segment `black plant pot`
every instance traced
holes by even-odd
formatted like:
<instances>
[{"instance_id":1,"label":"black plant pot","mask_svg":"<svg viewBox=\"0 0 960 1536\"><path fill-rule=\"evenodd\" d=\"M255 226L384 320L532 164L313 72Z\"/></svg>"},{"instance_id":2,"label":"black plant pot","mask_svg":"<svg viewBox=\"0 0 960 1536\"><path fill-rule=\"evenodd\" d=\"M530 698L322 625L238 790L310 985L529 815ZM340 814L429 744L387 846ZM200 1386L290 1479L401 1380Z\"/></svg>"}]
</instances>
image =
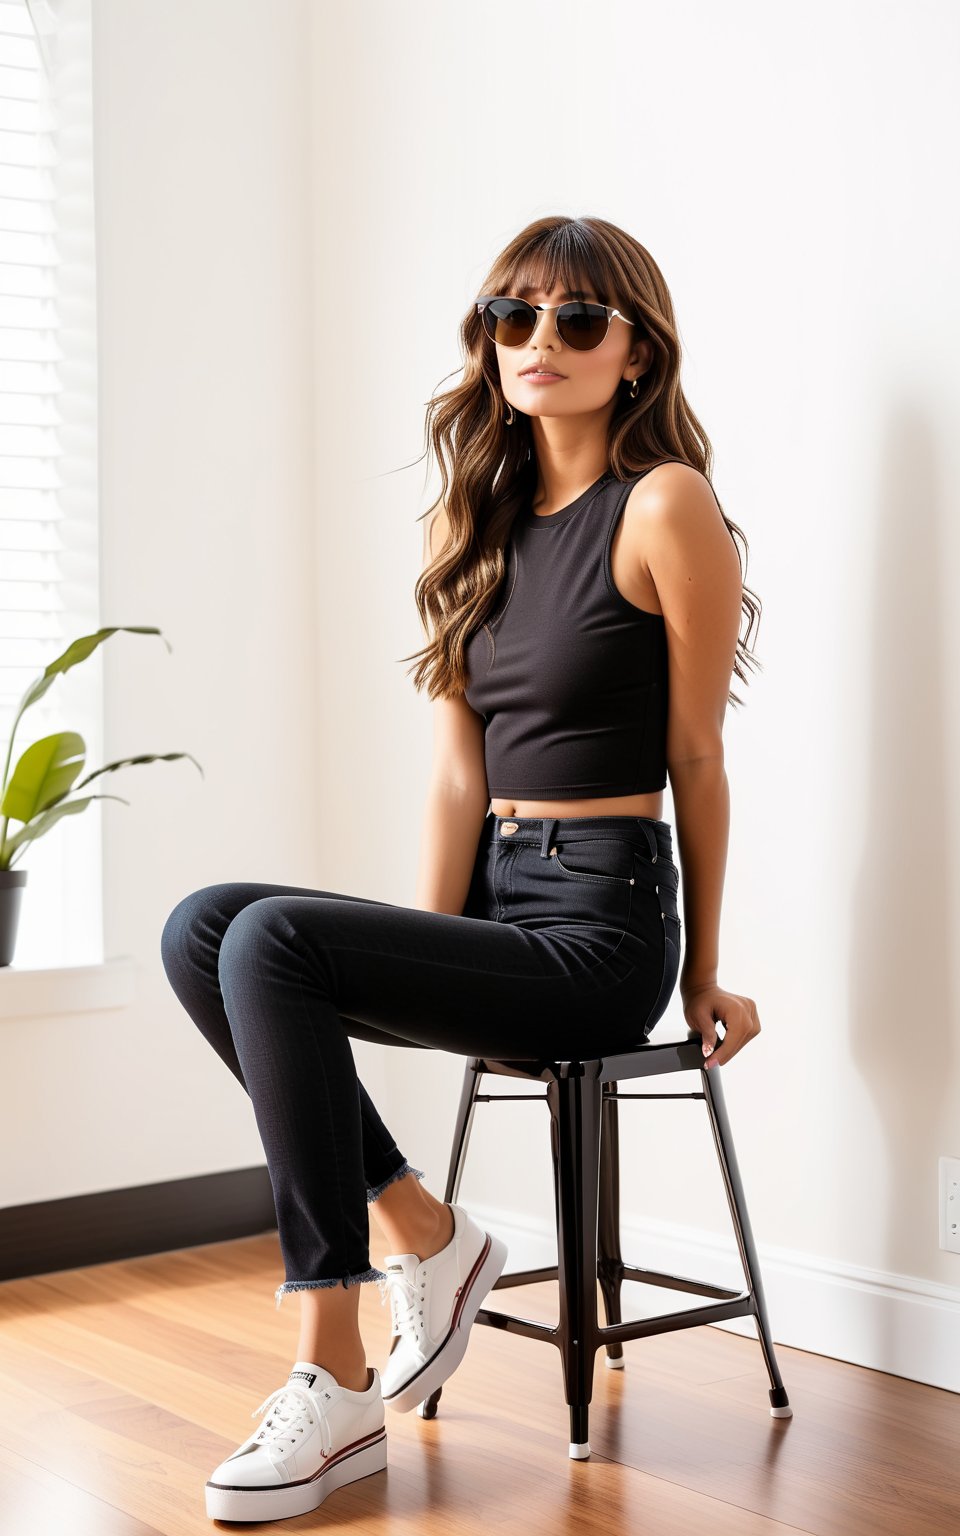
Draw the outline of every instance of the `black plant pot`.
<instances>
[{"instance_id":1,"label":"black plant pot","mask_svg":"<svg viewBox=\"0 0 960 1536\"><path fill-rule=\"evenodd\" d=\"M0 870L0 966L7 966L12 962L15 948L22 894L27 878L27 870Z\"/></svg>"}]
</instances>

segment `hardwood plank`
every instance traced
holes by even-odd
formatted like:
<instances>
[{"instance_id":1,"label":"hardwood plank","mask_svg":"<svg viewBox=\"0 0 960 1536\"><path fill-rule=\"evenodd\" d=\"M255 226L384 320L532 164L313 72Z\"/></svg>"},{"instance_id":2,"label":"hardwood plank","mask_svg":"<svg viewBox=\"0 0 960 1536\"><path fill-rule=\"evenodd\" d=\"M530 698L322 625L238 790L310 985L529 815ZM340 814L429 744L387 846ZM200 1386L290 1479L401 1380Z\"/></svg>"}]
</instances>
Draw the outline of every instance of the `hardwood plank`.
<instances>
[{"instance_id":1,"label":"hardwood plank","mask_svg":"<svg viewBox=\"0 0 960 1536\"><path fill-rule=\"evenodd\" d=\"M100 1499L94 1498L72 1484L56 1476L41 1465L19 1456L0 1445L0 1506L4 1536L63 1536L64 1531L73 1536L163 1536L159 1529L131 1517Z\"/></svg>"}]
</instances>

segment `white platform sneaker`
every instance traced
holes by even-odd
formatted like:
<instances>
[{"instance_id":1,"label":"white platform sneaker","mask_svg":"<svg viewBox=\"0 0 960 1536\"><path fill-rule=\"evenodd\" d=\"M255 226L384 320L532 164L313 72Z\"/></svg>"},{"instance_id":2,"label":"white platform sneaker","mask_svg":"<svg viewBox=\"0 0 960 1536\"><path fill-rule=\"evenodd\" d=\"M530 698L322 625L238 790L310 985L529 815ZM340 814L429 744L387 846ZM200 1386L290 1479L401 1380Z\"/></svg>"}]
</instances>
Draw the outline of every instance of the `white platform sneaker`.
<instances>
[{"instance_id":1,"label":"white platform sneaker","mask_svg":"<svg viewBox=\"0 0 960 1536\"><path fill-rule=\"evenodd\" d=\"M371 1383L364 1393L346 1389L325 1369L307 1361L296 1361L285 1385L271 1394L251 1416L268 1412L260 1427L215 1470L205 1485L206 1513L211 1519L229 1521L269 1521L307 1513L322 1503L329 1493L346 1484L384 1469L387 1464L387 1443L380 1378L376 1369L368 1368Z\"/></svg>"},{"instance_id":2,"label":"white platform sneaker","mask_svg":"<svg viewBox=\"0 0 960 1536\"><path fill-rule=\"evenodd\" d=\"M449 1244L425 1261L413 1253L387 1255L383 1264L388 1279L379 1282L382 1305L390 1294L393 1324L390 1354L381 1374L383 1403L402 1413L422 1402L455 1371L465 1352L471 1327L484 1299L503 1271L508 1252L506 1243L483 1230L460 1205L448 1203L454 1218L454 1234Z\"/></svg>"}]
</instances>

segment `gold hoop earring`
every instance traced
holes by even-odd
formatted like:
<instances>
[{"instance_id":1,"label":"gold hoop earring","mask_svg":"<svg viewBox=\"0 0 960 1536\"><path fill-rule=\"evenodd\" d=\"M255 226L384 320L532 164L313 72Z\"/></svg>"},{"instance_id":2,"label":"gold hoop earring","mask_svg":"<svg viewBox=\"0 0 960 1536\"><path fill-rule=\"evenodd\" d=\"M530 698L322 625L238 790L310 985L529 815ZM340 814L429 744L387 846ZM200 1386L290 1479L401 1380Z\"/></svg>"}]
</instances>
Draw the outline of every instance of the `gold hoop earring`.
<instances>
[{"instance_id":1,"label":"gold hoop earring","mask_svg":"<svg viewBox=\"0 0 960 1536\"><path fill-rule=\"evenodd\" d=\"M639 375L633 382L629 391L629 395L631 399L636 399L639 392L640 380Z\"/></svg>"},{"instance_id":2,"label":"gold hoop earring","mask_svg":"<svg viewBox=\"0 0 960 1536\"><path fill-rule=\"evenodd\" d=\"M515 414L512 405L507 401L507 410L510 414L504 416L504 421L506 426L512 426L515 419Z\"/></svg>"}]
</instances>

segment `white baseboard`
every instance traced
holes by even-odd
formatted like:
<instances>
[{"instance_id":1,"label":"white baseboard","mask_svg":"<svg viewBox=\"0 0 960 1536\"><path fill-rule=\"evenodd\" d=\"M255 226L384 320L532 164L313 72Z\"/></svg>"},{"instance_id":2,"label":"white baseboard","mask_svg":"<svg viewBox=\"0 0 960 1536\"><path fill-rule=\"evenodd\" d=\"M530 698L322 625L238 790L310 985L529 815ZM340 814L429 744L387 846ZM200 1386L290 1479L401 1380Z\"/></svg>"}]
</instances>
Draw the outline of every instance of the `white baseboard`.
<instances>
[{"instance_id":1,"label":"white baseboard","mask_svg":"<svg viewBox=\"0 0 960 1536\"><path fill-rule=\"evenodd\" d=\"M774 1345L788 1346L960 1393L960 1289L900 1275L851 1266L757 1243L761 1277ZM627 1263L732 1289L746 1288L735 1239L660 1222L632 1223L621 1221L621 1251ZM508 1244L507 1272L552 1265L557 1261L556 1236L552 1221L532 1221L506 1209L481 1206L471 1200L467 1208L473 1218ZM626 1281L623 1293L625 1320L705 1303L705 1297ZM753 1317L708 1324L756 1340L758 1336ZM512 1311L505 1297L502 1305L491 1299L491 1310ZM626 1341L625 1350L641 1347L643 1340ZM787 1369L779 1362L788 1393Z\"/></svg>"}]
</instances>

